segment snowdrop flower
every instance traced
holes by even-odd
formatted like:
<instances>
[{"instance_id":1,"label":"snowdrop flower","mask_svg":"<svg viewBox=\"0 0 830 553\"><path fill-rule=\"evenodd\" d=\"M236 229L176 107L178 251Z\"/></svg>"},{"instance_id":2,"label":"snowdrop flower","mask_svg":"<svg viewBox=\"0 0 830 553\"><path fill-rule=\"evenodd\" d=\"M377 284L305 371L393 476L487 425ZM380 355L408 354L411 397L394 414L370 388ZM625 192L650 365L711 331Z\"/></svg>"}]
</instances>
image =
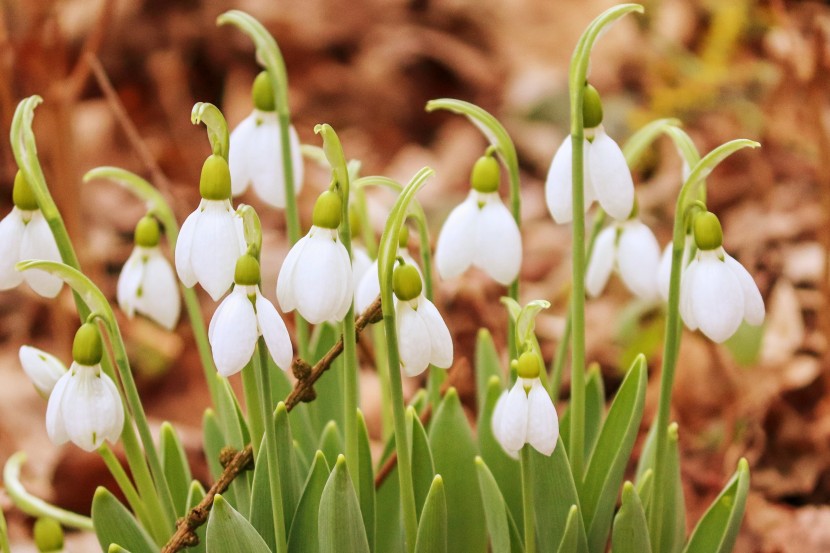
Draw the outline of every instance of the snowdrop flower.
<instances>
[{"instance_id":1,"label":"snowdrop flower","mask_svg":"<svg viewBox=\"0 0 830 553\"><path fill-rule=\"evenodd\" d=\"M293 350L286 326L273 305L262 294L259 286L260 278L260 269L258 261L252 255L246 254L239 258L235 271L235 288L222 302L214 313L209 326L209 340L218 372L224 377L228 377L242 370L250 360L255 350L259 336L263 336L266 346L277 365L285 371L290 367L293 355Z\"/></svg>"},{"instance_id":2,"label":"snowdrop flower","mask_svg":"<svg viewBox=\"0 0 830 553\"><path fill-rule=\"evenodd\" d=\"M121 398L114 381L101 370L100 363L103 353L102 340L95 323L86 323L77 331L73 346L73 362L70 368L58 381L49 398L46 415L46 428L50 439L58 446L70 440L85 451L93 451L102 445L104 440L115 442L119 439L124 423L124 411Z\"/></svg>"},{"instance_id":3,"label":"snowdrop flower","mask_svg":"<svg viewBox=\"0 0 830 553\"><path fill-rule=\"evenodd\" d=\"M698 250L696 257L687 268L683 276L680 303L681 316L690 330L700 329L707 337L718 343L725 341L735 333L743 320L752 325L762 325L765 315L764 303L756 284L744 267L725 252L722 247L722 229L717 217L709 211L695 217L694 234Z\"/></svg>"},{"instance_id":4,"label":"snowdrop flower","mask_svg":"<svg viewBox=\"0 0 830 553\"><path fill-rule=\"evenodd\" d=\"M227 162L220 156L215 154L208 157L203 166L200 181L200 192L202 199L198 208L188 216L181 228L175 252L175 266L180 279L189 288L199 282L215 302L230 288L233 281L235 262L245 251L240 219L234 217L234 212L230 201L231 189L231 180Z\"/></svg>"},{"instance_id":5,"label":"snowdrop flower","mask_svg":"<svg viewBox=\"0 0 830 553\"><path fill-rule=\"evenodd\" d=\"M592 85L586 85L583 108L583 118L585 133L583 162L584 170L584 205L586 212L595 200L615 219L626 220L631 212L634 204L634 190L633 181L625 159L620 148L615 141L608 136L601 124L603 115L599 95ZM545 186L547 205L556 223L569 223L572 219L572 139L569 134L556 152L549 170Z\"/></svg>"},{"instance_id":6,"label":"snowdrop flower","mask_svg":"<svg viewBox=\"0 0 830 553\"><path fill-rule=\"evenodd\" d=\"M19 351L19 356L20 362L25 373L32 382L34 386L42 397L48 398L60 378L68 371L61 361L54 356L46 352L34 347L23 345Z\"/></svg>"},{"instance_id":7,"label":"snowdrop flower","mask_svg":"<svg viewBox=\"0 0 830 553\"><path fill-rule=\"evenodd\" d=\"M360 280L354 280L357 283L355 291L355 311L362 314L374 301L380 293L380 288L378 266L378 261L374 260L369 267ZM407 248L409 237L409 229L404 225L401 229L398 240L398 244L397 257L401 259L405 264L414 266L422 278L424 278L417 264L410 254Z\"/></svg>"},{"instance_id":8,"label":"snowdrop flower","mask_svg":"<svg viewBox=\"0 0 830 553\"><path fill-rule=\"evenodd\" d=\"M274 94L267 72L263 71L255 79L252 92L255 107L252 113L239 124L230 135L229 162L233 196L241 195L252 185L258 197L271 206L284 209L286 203L280 128L274 102ZM303 163L299 139L295 129L292 125L289 129L290 144L295 194L301 190L303 182Z\"/></svg>"},{"instance_id":9,"label":"snowdrop flower","mask_svg":"<svg viewBox=\"0 0 830 553\"><path fill-rule=\"evenodd\" d=\"M431 364L439 368L449 368L453 360L453 342L446 324L432 302L425 298L422 292L422 282L420 274L415 265L403 264L395 268L393 275L393 289L397 300L395 304L398 345L401 367L409 377L413 377L422 373Z\"/></svg>"},{"instance_id":10,"label":"snowdrop flower","mask_svg":"<svg viewBox=\"0 0 830 553\"><path fill-rule=\"evenodd\" d=\"M176 276L170 264L159 249L160 229L157 221L152 216L144 216L137 225L135 232L135 247L123 268L118 280L117 291L118 304L123 312L131 319L138 312L170 330L174 329L179 319L181 304Z\"/></svg>"},{"instance_id":11,"label":"snowdrop flower","mask_svg":"<svg viewBox=\"0 0 830 553\"><path fill-rule=\"evenodd\" d=\"M525 444L529 444L544 455L550 456L555 449L559 433L558 417L552 401L539 378L541 362L536 353L529 351L522 354L516 364L518 377L512 389L503 393L496 405L491 422L493 433L496 439L505 451L514 458L518 458L518 453Z\"/></svg>"},{"instance_id":12,"label":"snowdrop flower","mask_svg":"<svg viewBox=\"0 0 830 553\"><path fill-rule=\"evenodd\" d=\"M500 172L499 164L491 155L485 155L475 163L471 177L471 190L467 198L451 212L442 229L437 242L436 253L436 266L443 279L452 278L461 274L473 265L483 270L493 279L506 287L518 277L522 258L521 236L515 220L498 195Z\"/></svg>"},{"instance_id":13,"label":"snowdrop flower","mask_svg":"<svg viewBox=\"0 0 830 553\"><path fill-rule=\"evenodd\" d=\"M659 293L663 300L667 302L669 298L671 273L672 255L673 244L670 241L665 247L661 255L660 261L657 274L657 285ZM681 287L683 275L689 263L692 250L692 243L693 239L692 235L687 234L685 240L682 258L681 269Z\"/></svg>"},{"instance_id":14,"label":"snowdrop flower","mask_svg":"<svg viewBox=\"0 0 830 553\"><path fill-rule=\"evenodd\" d=\"M42 296L52 298L58 295L62 287L62 280L41 270L29 270L22 273L15 270L16 263L23 260L36 259L60 262L61 258L59 250L51 230L38 205L34 195L22 172L18 171L15 178L13 190L13 209L0 223L0 290L7 290L15 287L25 280L33 290Z\"/></svg>"},{"instance_id":15,"label":"snowdrop flower","mask_svg":"<svg viewBox=\"0 0 830 553\"><path fill-rule=\"evenodd\" d=\"M660 259L659 245L651 230L638 219L634 218L624 222L616 222L602 231L597 237L586 273L586 290L591 297L596 297L603 291L612 272L616 271L630 291L644 300L652 300L657 298L656 281Z\"/></svg>"},{"instance_id":16,"label":"snowdrop flower","mask_svg":"<svg viewBox=\"0 0 830 553\"><path fill-rule=\"evenodd\" d=\"M344 319L353 301L353 277L350 256L338 236L341 212L341 199L335 191L326 191L318 198L313 214L313 224L307 235L298 241L288 253L279 274L276 288L278 301L282 310L288 312L297 309L301 316L314 325L327 321L339 321Z\"/></svg>"}]
</instances>

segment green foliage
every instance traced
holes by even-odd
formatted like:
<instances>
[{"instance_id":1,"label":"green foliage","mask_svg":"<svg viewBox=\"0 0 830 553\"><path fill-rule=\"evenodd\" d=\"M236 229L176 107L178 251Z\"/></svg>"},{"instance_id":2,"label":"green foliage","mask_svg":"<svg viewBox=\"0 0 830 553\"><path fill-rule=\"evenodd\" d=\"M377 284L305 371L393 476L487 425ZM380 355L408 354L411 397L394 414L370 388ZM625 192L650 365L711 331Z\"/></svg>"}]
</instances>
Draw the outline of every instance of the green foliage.
<instances>
[{"instance_id":1,"label":"green foliage","mask_svg":"<svg viewBox=\"0 0 830 553\"><path fill-rule=\"evenodd\" d=\"M323 490L320 502L318 525L318 533L320 548L320 553L370 553L369 545L360 510L359 504L346 464L345 457L340 454Z\"/></svg>"},{"instance_id":2,"label":"green foliage","mask_svg":"<svg viewBox=\"0 0 830 553\"><path fill-rule=\"evenodd\" d=\"M192 479L189 463L180 440L173 426L166 421L161 427L159 447L163 469L170 488L176 510L176 515L180 517L186 513L186 507L189 490L189 485Z\"/></svg>"},{"instance_id":3,"label":"green foliage","mask_svg":"<svg viewBox=\"0 0 830 553\"><path fill-rule=\"evenodd\" d=\"M614 519L612 535L612 553L651 553L652 549L650 542L645 512L639 496L630 482L625 482L623 489L621 506Z\"/></svg>"},{"instance_id":4,"label":"green foliage","mask_svg":"<svg viewBox=\"0 0 830 553\"><path fill-rule=\"evenodd\" d=\"M217 494L208 520L206 538L206 547L207 553L270 553L270 550L265 542L248 520L232 507L221 495Z\"/></svg>"},{"instance_id":5,"label":"green foliage","mask_svg":"<svg viewBox=\"0 0 830 553\"><path fill-rule=\"evenodd\" d=\"M443 482L441 475L436 475L429 489L420 518L415 549L415 553L447 553L448 549L447 506Z\"/></svg>"},{"instance_id":6,"label":"green foliage","mask_svg":"<svg viewBox=\"0 0 830 553\"><path fill-rule=\"evenodd\" d=\"M152 553L158 550L157 546L149 535L139 524L133 515L105 488L99 487L95 493L92 505L92 518L98 540L102 550L107 550L111 544L115 543L134 553Z\"/></svg>"},{"instance_id":7,"label":"green foliage","mask_svg":"<svg viewBox=\"0 0 830 553\"><path fill-rule=\"evenodd\" d=\"M700 520L695 528L683 553L728 553L733 549L744 513L749 486L749 470L746 459L741 459L736 472Z\"/></svg>"},{"instance_id":8,"label":"green foliage","mask_svg":"<svg viewBox=\"0 0 830 553\"><path fill-rule=\"evenodd\" d=\"M482 501L484 506L486 523L490 541L491 550L495 553L520 553L524 551L523 545L514 521L506 505L495 478L481 457L476 457L476 464L477 473Z\"/></svg>"},{"instance_id":9,"label":"green foliage","mask_svg":"<svg viewBox=\"0 0 830 553\"><path fill-rule=\"evenodd\" d=\"M288 537L288 553L317 553L319 549L319 543L317 538L318 516L320 502L324 488L328 480L330 472L326 459L321 451L317 451L295 513Z\"/></svg>"}]
</instances>

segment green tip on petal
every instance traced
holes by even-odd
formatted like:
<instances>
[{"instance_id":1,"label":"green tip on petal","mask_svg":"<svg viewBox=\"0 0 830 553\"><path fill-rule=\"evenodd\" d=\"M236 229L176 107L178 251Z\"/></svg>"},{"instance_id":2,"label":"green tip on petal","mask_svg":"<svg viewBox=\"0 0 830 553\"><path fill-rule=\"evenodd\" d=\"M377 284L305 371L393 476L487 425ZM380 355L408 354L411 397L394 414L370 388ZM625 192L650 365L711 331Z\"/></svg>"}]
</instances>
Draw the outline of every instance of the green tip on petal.
<instances>
[{"instance_id":1,"label":"green tip on petal","mask_svg":"<svg viewBox=\"0 0 830 553\"><path fill-rule=\"evenodd\" d=\"M415 299L421 294L422 288L422 281L417 269L412 264L404 264L395 268L393 275L393 289L396 296L403 301L409 301Z\"/></svg>"},{"instance_id":2,"label":"green tip on petal","mask_svg":"<svg viewBox=\"0 0 830 553\"><path fill-rule=\"evenodd\" d=\"M22 171L18 170L14 179L13 194L13 204L19 209L27 211L32 211L38 209L38 203L29 183L23 174Z\"/></svg>"},{"instance_id":3,"label":"green tip on petal","mask_svg":"<svg viewBox=\"0 0 830 553\"><path fill-rule=\"evenodd\" d=\"M153 217L149 215L146 215L140 219L135 228L134 239L135 244L142 247L154 247L158 245L160 240L160 229L158 221Z\"/></svg>"},{"instance_id":4,"label":"green tip on petal","mask_svg":"<svg viewBox=\"0 0 830 553\"><path fill-rule=\"evenodd\" d=\"M335 229L339 226L341 219L341 213L342 201L338 193L330 190L321 194L318 198L315 204L312 217L313 225L324 228Z\"/></svg>"},{"instance_id":5,"label":"green tip on petal","mask_svg":"<svg viewBox=\"0 0 830 553\"><path fill-rule=\"evenodd\" d=\"M63 550L64 544L64 535L62 527L56 520L46 517L40 517L35 523L33 531L35 544L40 552L57 552Z\"/></svg>"},{"instance_id":6,"label":"green tip on petal","mask_svg":"<svg viewBox=\"0 0 830 553\"><path fill-rule=\"evenodd\" d=\"M103 355L103 348L102 339L98 328L95 323L84 323L77 331L73 342L72 355L75 362L81 365L88 366L93 366L99 364Z\"/></svg>"},{"instance_id":7,"label":"green tip on petal","mask_svg":"<svg viewBox=\"0 0 830 553\"><path fill-rule=\"evenodd\" d=\"M722 246L723 238L723 234L721 225L716 215L708 211L699 214L695 217L694 224L694 235L696 244L699 249L705 251L717 249Z\"/></svg>"},{"instance_id":8,"label":"green tip on petal","mask_svg":"<svg viewBox=\"0 0 830 553\"><path fill-rule=\"evenodd\" d=\"M486 155L479 158L474 165L471 174L471 187L481 193L492 193L498 190L500 182L500 167L498 161L490 155Z\"/></svg>"},{"instance_id":9,"label":"green tip on petal","mask_svg":"<svg viewBox=\"0 0 830 553\"><path fill-rule=\"evenodd\" d=\"M227 161L221 155L213 154L206 159L202 168L200 180L200 193L203 198L209 200L223 200L230 199L231 195L231 179L229 167Z\"/></svg>"},{"instance_id":10,"label":"green tip on petal","mask_svg":"<svg viewBox=\"0 0 830 553\"><path fill-rule=\"evenodd\" d=\"M536 353L529 351L524 353L520 356L516 365L516 370L519 377L529 379L538 378L541 371L541 361Z\"/></svg>"},{"instance_id":11,"label":"green tip on petal","mask_svg":"<svg viewBox=\"0 0 830 553\"><path fill-rule=\"evenodd\" d=\"M405 224L401 226L398 236L398 248L405 248L408 246L409 238L409 229Z\"/></svg>"},{"instance_id":12,"label":"green tip on petal","mask_svg":"<svg viewBox=\"0 0 830 553\"><path fill-rule=\"evenodd\" d=\"M275 97L270 77L266 71L262 71L257 76L254 81L252 88L252 96L254 105L257 110L267 112L272 112L276 110Z\"/></svg>"},{"instance_id":13,"label":"green tip on petal","mask_svg":"<svg viewBox=\"0 0 830 553\"><path fill-rule=\"evenodd\" d=\"M591 85L586 82L583 98L583 127L587 129L594 128L600 125L603 119L603 110L599 92Z\"/></svg>"},{"instance_id":14,"label":"green tip on petal","mask_svg":"<svg viewBox=\"0 0 830 553\"><path fill-rule=\"evenodd\" d=\"M246 254L238 258L235 268L234 281L237 285L250 286L259 284L260 280L260 265L254 255Z\"/></svg>"}]
</instances>

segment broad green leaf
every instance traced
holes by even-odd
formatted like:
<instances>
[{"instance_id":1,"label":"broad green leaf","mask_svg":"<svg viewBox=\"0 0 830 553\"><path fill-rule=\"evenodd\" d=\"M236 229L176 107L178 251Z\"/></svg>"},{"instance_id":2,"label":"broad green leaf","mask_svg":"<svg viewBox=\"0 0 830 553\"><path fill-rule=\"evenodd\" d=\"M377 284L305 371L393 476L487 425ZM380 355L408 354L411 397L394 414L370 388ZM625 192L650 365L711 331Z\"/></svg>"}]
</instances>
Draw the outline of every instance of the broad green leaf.
<instances>
[{"instance_id":1,"label":"broad green leaf","mask_svg":"<svg viewBox=\"0 0 830 553\"><path fill-rule=\"evenodd\" d=\"M636 485L636 489L644 510L648 513L649 504L652 496L652 491L654 474L652 469L648 469L643 475L639 482Z\"/></svg>"},{"instance_id":2,"label":"broad green leaf","mask_svg":"<svg viewBox=\"0 0 830 553\"><path fill-rule=\"evenodd\" d=\"M420 519L415 547L415 553L447 553L447 505L444 490L443 481L440 475L436 475L433 481L426 498ZM461 551L454 548L453 551Z\"/></svg>"},{"instance_id":3,"label":"broad green leaf","mask_svg":"<svg viewBox=\"0 0 830 553\"><path fill-rule=\"evenodd\" d=\"M213 482L217 480L223 472L223 468L220 462L220 453L225 444L225 440L214 410L209 408L204 411L202 423L204 451L206 459Z\"/></svg>"},{"instance_id":4,"label":"broad green leaf","mask_svg":"<svg viewBox=\"0 0 830 553\"><path fill-rule=\"evenodd\" d=\"M367 534L370 550L374 550L376 525L375 514L376 493L374 483L374 471L372 466L371 447L364 417L359 409L357 414L358 428L358 448L360 479L359 501L365 529Z\"/></svg>"},{"instance_id":5,"label":"broad green leaf","mask_svg":"<svg viewBox=\"0 0 830 553\"><path fill-rule=\"evenodd\" d=\"M186 511L188 512L198 505L205 496L205 490L199 481L195 480L190 484L186 505ZM205 539L206 529L204 524L195 530L195 532L198 538L198 543L188 548L188 553L205 553Z\"/></svg>"},{"instance_id":6,"label":"broad green leaf","mask_svg":"<svg viewBox=\"0 0 830 553\"><path fill-rule=\"evenodd\" d=\"M336 422L330 421L325 427L320 438L318 449L323 452L329 465L333 466L336 464L338 456L344 451L342 435Z\"/></svg>"},{"instance_id":7,"label":"broad green leaf","mask_svg":"<svg viewBox=\"0 0 830 553\"><path fill-rule=\"evenodd\" d=\"M603 380L599 365L594 363L589 368L585 391L585 425L584 458L589 458L597 441L602 425L605 408L605 393Z\"/></svg>"},{"instance_id":8,"label":"broad green leaf","mask_svg":"<svg viewBox=\"0 0 830 553\"><path fill-rule=\"evenodd\" d=\"M450 388L446 394L433 419L429 434L429 440L437 473L442 475L445 487L448 513L448 543L453 544L454 550L469 553L485 552L487 545L487 537L484 513L479 492L474 460L478 453L468 422L457 393L454 388Z\"/></svg>"},{"instance_id":9,"label":"broad green leaf","mask_svg":"<svg viewBox=\"0 0 830 553\"><path fill-rule=\"evenodd\" d=\"M308 404L308 410L313 422L315 433L318 437L331 420L336 422L339 428L344 428L344 374L342 356L338 356L330 367L314 385L314 389L317 395L317 400ZM325 324L318 327L319 331L312 354L314 360L320 359L334 344L339 336L338 329L330 324ZM329 463L333 467L333 460L329 459Z\"/></svg>"},{"instance_id":10,"label":"broad green leaf","mask_svg":"<svg viewBox=\"0 0 830 553\"><path fill-rule=\"evenodd\" d=\"M287 410L284 402L279 402L273 415L273 419L278 455L277 461L279 465L281 489L283 502L284 522L286 530L291 527L292 518L297 506L301 492L302 481L298 476L294 454L293 439Z\"/></svg>"},{"instance_id":11,"label":"broad green leaf","mask_svg":"<svg viewBox=\"0 0 830 553\"><path fill-rule=\"evenodd\" d=\"M639 356L623 381L609 410L588 465L581 491L582 510L587 531L589 550L593 553L605 552L612 520L615 504L633 446L636 439L644 407L647 376L645 360L644 356Z\"/></svg>"},{"instance_id":12,"label":"broad green leaf","mask_svg":"<svg viewBox=\"0 0 830 553\"><path fill-rule=\"evenodd\" d=\"M622 496L622 504L614 519L612 534L612 553L652 553L647 522L645 512L639 496L631 482L626 482L623 487Z\"/></svg>"},{"instance_id":13,"label":"broad green leaf","mask_svg":"<svg viewBox=\"0 0 830 553\"><path fill-rule=\"evenodd\" d=\"M269 477L267 453L263 437L263 443L259 448L254 468L253 483L251 493L251 504L248 518L251 524L272 551L276 551L276 541L269 483Z\"/></svg>"},{"instance_id":14,"label":"broad green leaf","mask_svg":"<svg viewBox=\"0 0 830 553\"><path fill-rule=\"evenodd\" d=\"M91 513L96 535L103 551L107 550L110 544L116 543L128 549L134 553L151 553L158 551L158 547L147 533L130 513L106 488L98 487L93 498Z\"/></svg>"},{"instance_id":15,"label":"broad green leaf","mask_svg":"<svg viewBox=\"0 0 830 553\"><path fill-rule=\"evenodd\" d=\"M270 549L250 523L219 494L216 494L207 524L206 541L206 547L207 553L270 553Z\"/></svg>"},{"instance_id":16,"label":"broad green leaf","mask_svg":"<svg viewBox=\"0 0 830 553\"><path fill-rule=\"evenodd\" d=\"M224 439L221 447L230 446L237 450L242 450L247 443L243 429L244 420L241 416L241 411L227 379L222 377L217 372L215 389L217 394L218 404L216 413L218 417ZM231 502L243 515L247 517L250 504L250 494L251 484L250 475L247 471L234 479L229 489L233 491L232 495L226 495L226 500Z\"/></svg>"},{"instance_id":17,"label":"broad green leaf","mask_svg":"<svg viewBox=\"0 0 830 553\"><path fill-rule=\"evenodd\" d=\"M745 509L750 480L749 468L746 459L740 459L736 472L727 484L723 490L697 524L683 553L728 553L732 551L738 533Z\"/></svg>"},{"instance_id":18,"label":"broad green leaf","mask_svg":"<svg viewBox=\"0 0 830 553\"><path fill-rule=\"evenodd\" d=\"M497 351L490 332L486 328L481 328L478 332L476 340L475 359L477 410L478 408L479 414L483 409L487 397L489 382L492 377L498 377L500 385L502 381L502 370Z\"/></svg>"},{"instance_id":19,"label":"broad green leaf","mask_svg":"<svg viewBox=\"0 0 830 553\"><path fill-rule=\"evenodd\" d=\"M491 549L494 553L523 552L523 546L521 539L516 536L511 535L511 518L496 480L481 457L476 457L476 464L478 480L485 513L485 517L489 536Z\"/></svg>"},{"instance_id":20,"label":"broad green leaf","mask_svg":"<svg viewBox=\"0 0 830 553\"><path fill-rule=\"evenodd\" d=\"M400 491L398 470L396 465L383 481L377 492L377 517L375 550L379 553L404 553L404 534L400 509Z\"/></svg>"},{"instance_id":21,"label":"broad green leaf","mask_svg":"<svg viewBox=\"0 0 830 553\"><path fill-rule=\"evenodd\" d=\"M568 513L564 534L557 550L560 553L570 553L577 550L579 533L581 525L581 519L577 505L572 505Z\"/></svg>"},{"instance_id":22,"label":"broad green leaf","mask_svg":"<svg viewBox=\"0 0 830 553\"><path fill-rule=\"evenodd\" d=\"M682 549L686 534L686 522L685 501L681 479L678 431L677 423L672 423L667 430L667 457L666 468L668 476L664 487L660 491L665 497L665 503L663 503L662 532L659 544L655 544L655 548L670 553L679 553Z\"/></svg>"},{"instance_id":23,"label":"broad green leaf","mask_svg":"<svg viewBox=\"0 0 830 553\"><path fill-rule=\"evenodd\" d=\"M523 517L521 483L520 468L519 463L505 452L495 438L492 429L492 417L495 406L502 392L501 380L494 376L488 381L486 398L480 406L479 416L477 424L477 435L481 456L498 485L502 496L509 511L519 527L523 527Z\"/></svg>"},{"instance_id":24,"label":"broad green leaf","mask_svg":"<svg viewBox=\"0 0 830 553\"><path fill-rule=\"evenodd\" d=\"M192 478L190 468L183 447L173 426L168 422L164 422L161 427L160 434L160 451L162 467L172 495L177 516L182 517L186 512L186 505L190 482Z\"/></svg>"},{"instance_id":25,"label":"broad green leaf","mask_svg":"<svg viewBox=\"0 0 830 553\"><path fill-rule=\"evenodd\" d=\"M317 538L319 505L323 490L329 477L330 471L324 455L321 451L317 451L313 463L298 504L288 536L288 553L317 553L319 549L319 543Z\"/></svg>"},{"instance_id":26,"label":"broad green leaf","mask_svg":"<svg viewBox=\"0 0 830 553\"><path fill-rule=\"evenodd\" d=\"M360 510L359 503L343 455L339 455L335 465L323 490L320 502L318 525L318 533L320 545L320 553L370 553L368 541Z\"/></svg>"},{"instance_id":27,"label":"broad green leaf","mask_svg":"<svg viewBox=\"0 0 830 553\"><path fill-rule=\"evenodd\" d=\"M296 463L295 463L297 471L297 477L299 481L304 481L311 467L311 462L310 462L297 439L295 439L293 443L294 455Z\"/></svg>"},{"instance_id":28,"label":"broad green leaf","mask_svg":"<svg viewBox=\"0 0 830 553\"><path fill-rule=\"evenodd\" d=\"M435 472L433 459L427 435L419 418L413 407L409 407L406 412L407 426L410 436L408 437L410 445L412 474L417 517L420 517L424 503L433 483Z\"/></svg>"},{"instance_id":29,"label":"broad green leaf","mask_svg":"<svg viewBox=\"0 0 830 553\"><path fill-rule=\"evenodd\" d=\"M656 425L653 423L648 432L640 454L635 475L635 483L639 486L640 483L646 472L654 469L654 461L656 445L656 434L655 436ZM643 497L641 493L641 498Z\"/></svg>"}]
</instances>

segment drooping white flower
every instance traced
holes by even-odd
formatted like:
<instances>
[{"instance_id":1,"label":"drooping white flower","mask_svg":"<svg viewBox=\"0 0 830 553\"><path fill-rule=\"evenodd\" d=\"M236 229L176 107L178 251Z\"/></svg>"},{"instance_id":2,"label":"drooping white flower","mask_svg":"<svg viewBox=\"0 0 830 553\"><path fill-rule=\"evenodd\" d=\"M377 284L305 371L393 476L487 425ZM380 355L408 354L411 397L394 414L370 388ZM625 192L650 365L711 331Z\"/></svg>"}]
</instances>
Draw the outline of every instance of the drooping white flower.
<instances>
[{"instance_id":1,"label":"drooping white flower","mask_svg":"<svg viewBox=\"0 0 830 553\"><path fill-rule=\"evenodd\" d=\"M658 294L656 281L660 260L659 245L651 230L638 219L630 219L624 222L617 222L601 231L596 240L586 272L586 290L590 296L596 297L603 291L612 272L616 270L627 287L636 295L645 300L655 300Z\"/></svg>"},{"instance_id":2,"label":"drooping white flower","mask_svg":"<svg viewBox=\"0 0 830 553\"><path fill-rule=\"evenodd\" d=\"M356 280L355 299L355 309L356 313L363 313L380 294L380 286L378 274L378 263L375 259L365 272L360 280ZM397 250L397 257L401 258L403 262L416 268L423 279L420 268L404 245Z\"/></svg>"},{"instance_id":3,"label":"drooping white flower","mask_svg":"<svg viewBox=\"0 0 830 553\"><path fill-rule=\"evenodd\" d=\"M191 287L198 282L214 300L218 300L230 287L233 282L234 269L236 261L245 251L240 219L234 217L234 213L230 200L230 176L227 164L221 156L211 155L203 166L200 187L202 199L198 208L189 215L182 226L176 246L175 261L178 276L187 287Z\"/></svg>"},{"instance_id":4,"label":"drooping white flower","mask_svg":"<svg viewBox=\"0 0 830 553\"><path fill-rule=\"evenodd\" d=\"M357 283L361 283L363 278L367 272L372 266L373 262L364 246L352 243L352 265L353 283L356 283L354 292L355 300L357 297L357 293L359 286Z\"/></svg>"},{"instance_id":5,"label":"drooping white flower","mask_svg":"<svg viewBox=\"0 0 830 553\"><path fill-rule=\"evenodd\" d=\"M542 454L549 456L555 449L559 433L558 417L553 402L538 378L527 379L519 377L510 392L499 400L501 404L494 413L492 421L494 435L504 450L514 458L518 458L518 453L525 444L529 444Z\"/></svg>"},{"instance_id":6,"label":"drooping white flower","mask_svg":"<svg viewBox=\"0 0 830 553\"><path fill-rule=\"evenodd\" d=\"M661 255L657 276L657 284L660 295L664 301L668 301L670 289L672 254L673 245L670 241L665 247ZM681 287L683 275L689 263L692 249L692 235L686 235L681 266Z\"/></svg>"},{"instance_id":7,"label":"drooping white flower","mask_svg":"<svg viewBox=\"0 0 830 553\"><path fill-rule=\"evenodd\" d=\"M25 373L42 397L48 398L59 379L65 374L67 370L63 363L53 355L34 347L24 345L20 347L19 354L20 362Z\"/></svg>"},{"instance_id":8,"label":"drooping white flower","mask_svg":"<svg viewBox=\"0 0 830 553\"><path fill-rule=\"evenodd\" d=\"M21 171L15 177L13 196L15 207L0 223L0 290L14 288L25 280L34 291L42 296L51 298L57 296L62 287L62 280L41 270L28 270L22 273L15 270L15 265L20 261L34 259L61 262L61 257L54 236L46 220L39 209L35 198Z\"/></svg>"}]
</instances>

